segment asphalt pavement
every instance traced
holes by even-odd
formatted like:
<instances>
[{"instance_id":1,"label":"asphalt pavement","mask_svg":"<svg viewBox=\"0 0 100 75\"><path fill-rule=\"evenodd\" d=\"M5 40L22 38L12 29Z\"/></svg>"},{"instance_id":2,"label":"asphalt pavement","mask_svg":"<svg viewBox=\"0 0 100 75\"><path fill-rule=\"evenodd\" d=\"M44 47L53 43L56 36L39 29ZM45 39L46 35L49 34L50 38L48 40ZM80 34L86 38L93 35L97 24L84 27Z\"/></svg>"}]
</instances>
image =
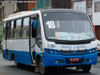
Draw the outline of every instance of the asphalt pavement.
<instances>
[{"instance_id":1,"label":"asphalt pavement","mask_svg":"<svg viewBox=\"0 0 100 75\"><path fill-rule=\"evenodd\" d=\"M2 57L2 53L0 53L0 75L41 75L39 73L35 73L34 71L34 67L30 66L26 66L24 65L19 68L15 68L14 66L14 62L12 61L4 60ZM48 74L49 75L100 75L100 63L96 64L98 65L93 65L91 70L90 73L85 73L81 71L76 71L76 69L75 68L71 68L64 70L58 70L58 69L50 71Z\"/></svg>"}]
</instances>

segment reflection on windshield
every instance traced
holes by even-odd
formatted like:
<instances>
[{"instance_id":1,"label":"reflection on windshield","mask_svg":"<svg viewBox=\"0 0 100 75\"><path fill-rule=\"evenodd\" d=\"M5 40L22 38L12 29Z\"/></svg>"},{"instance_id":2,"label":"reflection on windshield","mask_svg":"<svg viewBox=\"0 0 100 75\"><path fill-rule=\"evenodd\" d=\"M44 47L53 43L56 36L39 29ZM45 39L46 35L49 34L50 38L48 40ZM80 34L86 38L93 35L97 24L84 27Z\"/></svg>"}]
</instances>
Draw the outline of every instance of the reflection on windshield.
<instances>
[{"instance_id":1,"label":"reflection on windshield","mask_svg":"<svg viewBox=\"0 0 100 75\"><path fill-rule=\"evenodd\" d=\"M78 34L72 33L60 32L55 32L55 38L55 39L62 40L83 40L90 39L91 38L91 34L90 33L86 33ZM49 38L54 39L53 37L51 37Z\"/></svg>"},{"instance_id":2,"label":"reflection on windshield","mask_svg":"<svg viewBox=\"0 0 100 75\"><path fill-rule=\"evenodd\" d=\"M69 13L44 13L43 17L44 21L44 25L46 34L46 36L48 39L63 40L68 40L66 41L70 40L68 41L72 40L70 41L75 40L73 41L78 40L82 40L93 39L94 37L94 36L91 25L89 21L87 16L85 14Z\"/></svg>"}]
</instances>

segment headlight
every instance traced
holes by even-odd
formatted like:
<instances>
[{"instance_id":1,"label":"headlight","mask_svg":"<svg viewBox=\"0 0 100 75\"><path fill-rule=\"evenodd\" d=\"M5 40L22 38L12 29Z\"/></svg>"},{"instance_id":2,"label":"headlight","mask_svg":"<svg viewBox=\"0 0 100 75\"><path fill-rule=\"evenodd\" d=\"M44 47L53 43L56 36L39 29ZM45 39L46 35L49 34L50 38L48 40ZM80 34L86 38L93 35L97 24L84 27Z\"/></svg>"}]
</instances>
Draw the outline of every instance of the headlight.
<instances>
[{"instance_id":1,"label":"headlight","mask_svg":"<svg viewBox=\"0 0 100 75\"><path fill-rule=\"evenodd\" d=\"M93 52L95 52L95 49L93 49Z\"/></svg>"},{"instance_id":2,"label":"headlight","mask_svg":"<svg viewBox=\"0 0 100 75\"><path fill-rule=\"evenodd\" d=\"M91 49L90 51L89 49L89 53L92 53Z\"/></svg>"},{"instance_id":3,"label":"headlight","mask_svg":"<svg viewBox=\"0 0 100 75\"><path fill-rule=\"evenodd\" d=\"M89 53L95 53L96 51L96 49L91 49L90 48Z\"/></svg>"},{"instance_id":4,"label":"headlight","mask_svg":"<svg viewBox=\"0 0 100 75\"><path fill-rule=\"evenodd\" d=\"M49 50L49 53L52 54L57 54L59 52L56 50Z\"/></svg>"},{"instance_id":5,"label":"headlight","mask_svg":"<svg viewBox=\"0 0 100 75\"><path fill-rule=\"evenodd\" d=\"M50 54L54 53L52 52L54 51L50 50Z\"/></svg>"},{"instance_id":6,"label":"headlight","mask_svg":"<svg viewBox=\"0 0 100 75\"><path fill-rule=\"evenodd\" d=\"M55 54L57 54L59 52L55 50Z\"/></svg>"}]
</instances>

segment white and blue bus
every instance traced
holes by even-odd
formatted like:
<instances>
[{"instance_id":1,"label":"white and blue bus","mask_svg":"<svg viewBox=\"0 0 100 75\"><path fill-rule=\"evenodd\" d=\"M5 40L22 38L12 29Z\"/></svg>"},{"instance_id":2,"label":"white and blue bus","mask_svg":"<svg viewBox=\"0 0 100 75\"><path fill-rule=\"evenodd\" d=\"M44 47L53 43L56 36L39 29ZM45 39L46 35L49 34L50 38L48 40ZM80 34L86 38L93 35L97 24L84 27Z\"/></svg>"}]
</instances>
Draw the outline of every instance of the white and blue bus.
<instances>
[{"instance_id":1,"label":"white and blue bus","mask_svg":"<svg viewBox=\"0 0 100 75\"><path fill-rule=\"evenodd\" d=\"M45 73L48 69L50 67L60 67L75 66L73 67L79 66L85 72L89 72L92 64L96 64L97 62L97 53L98 55L97 46L97 41L91 22L86 14L81 12L76 11L67 9L43 9L45 10L29 11L25 12L21 12L14 14L10 15L8 18L4 19L3 24L3 58L11 61L13 60L15 64L15 66L19 66L20 64L31 65L35 66L35 70L36 72Z\"/></svg>"}]
</instances>

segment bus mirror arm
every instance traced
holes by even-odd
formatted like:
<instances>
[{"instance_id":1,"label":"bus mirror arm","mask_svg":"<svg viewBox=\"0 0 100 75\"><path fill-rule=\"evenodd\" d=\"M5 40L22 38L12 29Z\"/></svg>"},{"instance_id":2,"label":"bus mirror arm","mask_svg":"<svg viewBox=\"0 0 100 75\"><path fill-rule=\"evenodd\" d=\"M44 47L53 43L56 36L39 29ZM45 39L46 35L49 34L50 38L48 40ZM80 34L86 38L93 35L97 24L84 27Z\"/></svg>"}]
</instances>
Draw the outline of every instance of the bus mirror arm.
<instances>
[{"instance_id":1,"label":"bus mirror arm","mask_svg":"<svg viewBox=\"0 0 100 75\"><path fill-rule=\"evenodd\" d=\"M41 46L39 42L36 42L37 45L40 49L40 45Z\"/></svg>"},{"instance_id":2,"label":"bus mirror arm","mask_svg":"<svg viewBox=\"0 0 100 75\"><path fill-rule=\"evenodd\" d=\"M41 39L36 39L36 43L40 49L40 46L41 48L42 43Z\"/></svg>"}]
</instances>

